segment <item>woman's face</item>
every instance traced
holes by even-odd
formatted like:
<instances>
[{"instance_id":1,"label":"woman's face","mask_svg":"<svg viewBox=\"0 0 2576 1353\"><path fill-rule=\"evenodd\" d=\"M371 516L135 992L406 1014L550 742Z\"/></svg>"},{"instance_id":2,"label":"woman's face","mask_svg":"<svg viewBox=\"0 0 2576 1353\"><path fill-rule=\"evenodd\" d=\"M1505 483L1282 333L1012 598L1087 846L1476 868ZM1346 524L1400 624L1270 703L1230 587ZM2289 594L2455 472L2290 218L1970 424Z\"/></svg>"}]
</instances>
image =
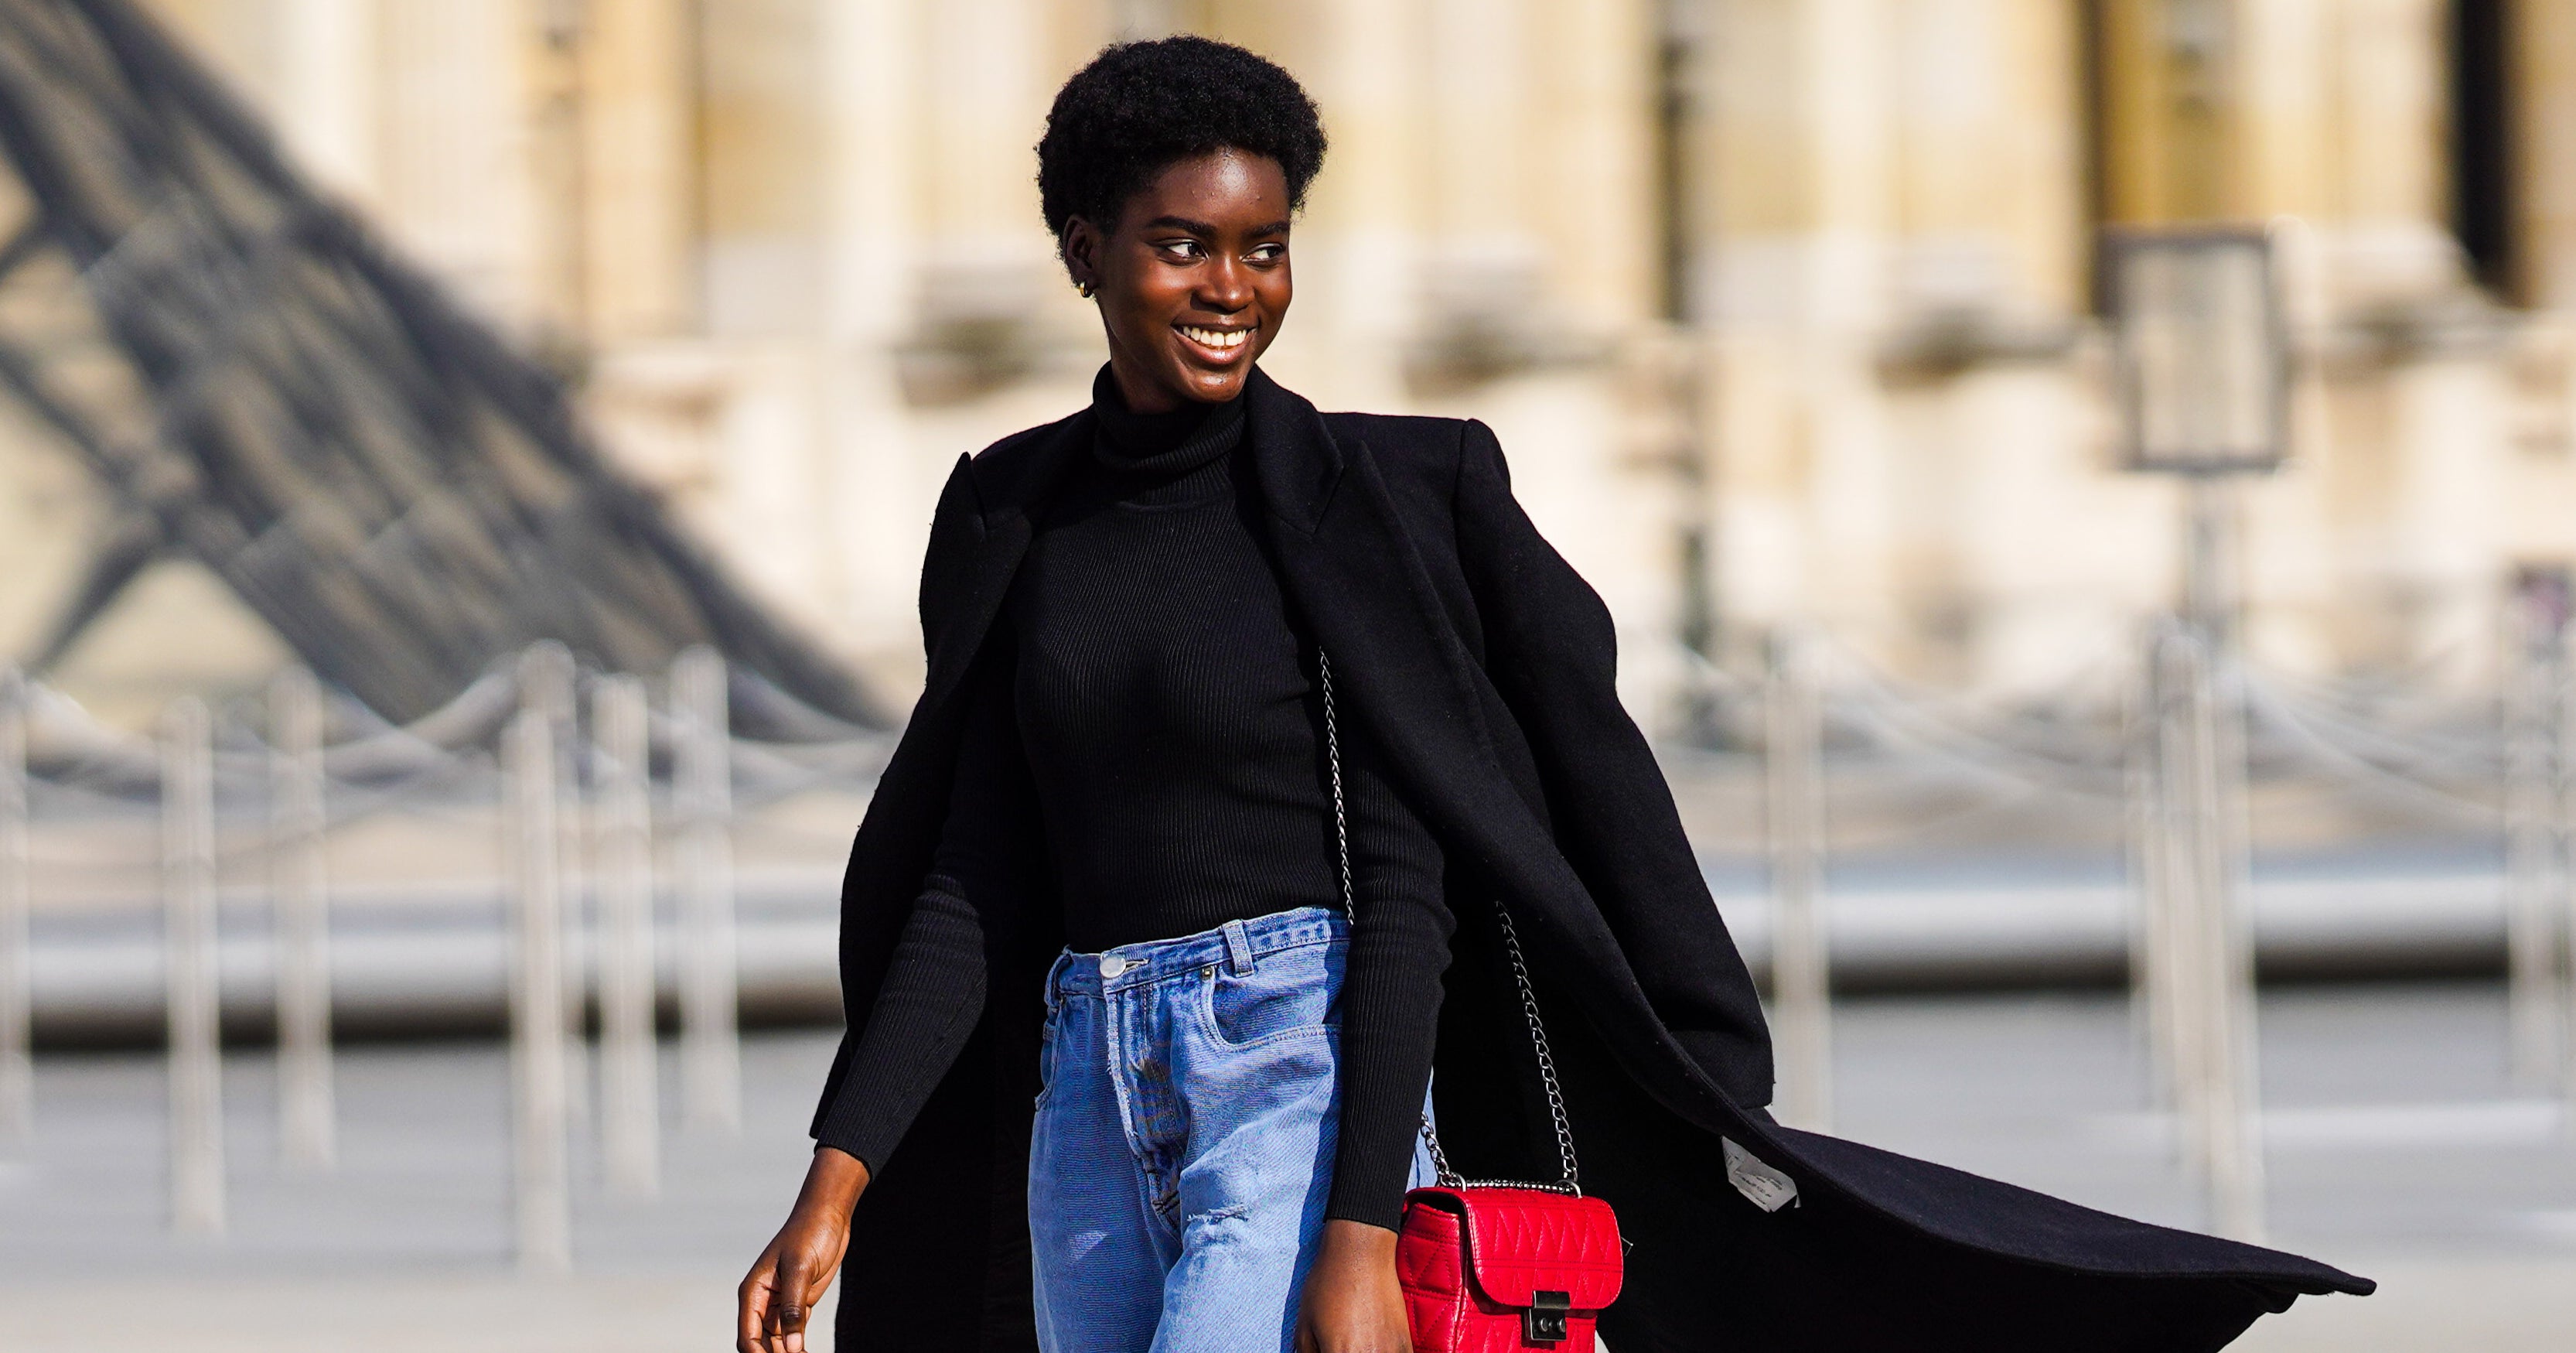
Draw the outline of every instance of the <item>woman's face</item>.
<instances>
[{"instance_id":1,"label":"woman's face","mask_svg":"<svg viewBox=\"0 0 2576 1353\"><path fill-rule=\"evenodd\" d=\"M1224 402L1239 394L1256 360L1275 338L1294 292L1288 253L1290 202L1284 175L1276 160L1227 148L1172 164L1126 202L1119 220L1105 234L1080 216L1067 223L1065 256L1075 281L1092 285L1107 335L1113 375L1129 407L1139 413L1166 412L1188 402Z\"/></svg>"}]
</instances>

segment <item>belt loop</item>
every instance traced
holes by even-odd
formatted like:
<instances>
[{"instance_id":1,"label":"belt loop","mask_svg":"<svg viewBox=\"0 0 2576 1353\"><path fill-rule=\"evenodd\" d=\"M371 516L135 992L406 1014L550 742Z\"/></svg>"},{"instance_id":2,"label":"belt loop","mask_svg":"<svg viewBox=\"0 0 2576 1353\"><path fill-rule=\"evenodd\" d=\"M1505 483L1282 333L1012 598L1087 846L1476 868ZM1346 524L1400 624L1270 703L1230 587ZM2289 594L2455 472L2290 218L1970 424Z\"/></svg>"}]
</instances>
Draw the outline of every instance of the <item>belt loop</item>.
<instances>
[{"instance_id":1,"label":"belt loop","mask_svg":"<svg viewBox=\"0 0 2576 1353\"><path fill-rule=\"evenodd\" d=\"M1226 922L1221 928L1228 954L1228 972L1237 977L1251 974L1256 967L1247 929L1240 919Z\"/></svg>"}]
</instances>

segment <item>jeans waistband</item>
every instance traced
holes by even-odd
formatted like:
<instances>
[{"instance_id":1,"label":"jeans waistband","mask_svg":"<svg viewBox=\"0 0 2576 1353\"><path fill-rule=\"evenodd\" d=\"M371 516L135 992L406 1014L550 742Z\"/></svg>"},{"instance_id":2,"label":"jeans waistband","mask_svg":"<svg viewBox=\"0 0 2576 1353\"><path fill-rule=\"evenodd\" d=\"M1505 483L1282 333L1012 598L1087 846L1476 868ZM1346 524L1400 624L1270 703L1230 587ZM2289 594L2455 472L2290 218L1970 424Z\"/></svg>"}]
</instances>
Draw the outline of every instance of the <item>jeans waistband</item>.
<instances>
[{"instance_id":1,"label":"jeans waistband","mask_svg":"<svg viewBox=\"0 0 2576 1353\"><path fill-rule=\"evenodd\" d=\"M1195 934L1116 947L1099 953L1079 953L1068 948L1059 955L1048 973L1046 991L1050 1006L1064 994L1097 995L1141 986L1223 963L1238 972L1250 971L1261 955L1348 938L1348 919L1336 909L1308 906L1235 921Z\"/></svg>"}]
</instances>

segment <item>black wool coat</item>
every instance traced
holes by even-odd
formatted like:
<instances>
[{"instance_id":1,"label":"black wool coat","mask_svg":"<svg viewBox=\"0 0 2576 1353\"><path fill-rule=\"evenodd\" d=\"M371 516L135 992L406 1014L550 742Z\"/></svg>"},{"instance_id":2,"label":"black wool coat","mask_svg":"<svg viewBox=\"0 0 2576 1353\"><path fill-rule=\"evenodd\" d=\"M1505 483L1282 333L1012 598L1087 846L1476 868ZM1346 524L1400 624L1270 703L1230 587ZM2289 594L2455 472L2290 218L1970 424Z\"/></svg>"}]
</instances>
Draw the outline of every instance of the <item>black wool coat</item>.
<instances>
[{"instance_id":1,"label":"black wool coat","mask_svg":"<svg viewBox=\"0 0 2576 1353\"><path fill-rule=\"evenodd\" d=\"M1507 907L1529 952L1565 1089L1585 1189L1611 1202L1633 1244L1625 1290L1600 1327L1617 1353L1695 1350L2208 1350L2304 1293L2368 1293L2370 1282L2292 1255L2122 1219L1966 1173L1773 1123L1771 1048L1753 983L1716 910L1650 748L1616 698L1613 624L1599 597L1543 539L1512 497L1497 439L1474 421L1324 413L1255 371L1246 429L1271 552L1296 616L1332 658L1345 716L1368 721L1396 784L1443 843L1457 930L1433 1080L1445 1146L1467 1175L1554 1178L1554 1137L1497 942L1493 905ZM978 1030L859 1204L838 1324L843 1348L1033 1349L1025 1188L1043 968L1059 942L1042 841L1024 785L989 788L1030 815L1028 855L980 887L992 976ZM927 685L859 829L845 879L840 965L851 1030L861 1029L935 847L959 760L964 688L1051 488L1094 439L1087 410L961 459L937 506L919 599L929 658ZM1767 1211L1728 1172L1731 1153L1794 1184L1795 1201ZM848 1064L848 1039L824 1089L828 1107Z\"/></svg>"}]
</instances>

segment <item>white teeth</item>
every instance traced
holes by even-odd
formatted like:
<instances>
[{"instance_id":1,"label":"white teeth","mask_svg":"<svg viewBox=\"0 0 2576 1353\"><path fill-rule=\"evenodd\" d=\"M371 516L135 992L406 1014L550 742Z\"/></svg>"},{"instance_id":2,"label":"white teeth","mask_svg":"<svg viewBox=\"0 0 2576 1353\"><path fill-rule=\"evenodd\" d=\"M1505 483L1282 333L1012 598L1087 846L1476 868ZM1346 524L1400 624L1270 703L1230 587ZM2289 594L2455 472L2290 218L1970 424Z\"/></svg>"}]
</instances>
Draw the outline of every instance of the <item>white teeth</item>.
<instances>
[{"instance_id":1,"label":"white teeth","mask_svg":"<svg viewBox=\"0 0 2576 1353\"><path fill-rule=\"evenodd\" d=\"M1249 336L1250 330L1219 330L1190 326L1178 326L1182 333L1194 341L1211 348L1230 349L1240 346Z\"/></svg>"}]
</instances>

